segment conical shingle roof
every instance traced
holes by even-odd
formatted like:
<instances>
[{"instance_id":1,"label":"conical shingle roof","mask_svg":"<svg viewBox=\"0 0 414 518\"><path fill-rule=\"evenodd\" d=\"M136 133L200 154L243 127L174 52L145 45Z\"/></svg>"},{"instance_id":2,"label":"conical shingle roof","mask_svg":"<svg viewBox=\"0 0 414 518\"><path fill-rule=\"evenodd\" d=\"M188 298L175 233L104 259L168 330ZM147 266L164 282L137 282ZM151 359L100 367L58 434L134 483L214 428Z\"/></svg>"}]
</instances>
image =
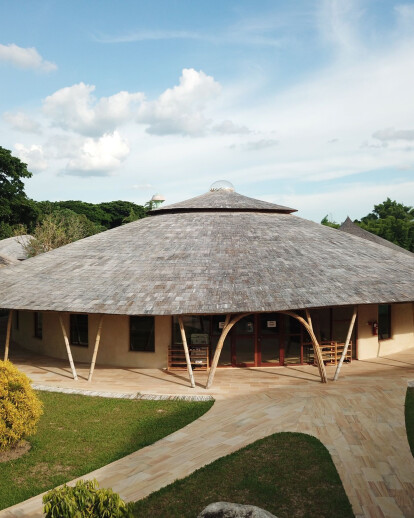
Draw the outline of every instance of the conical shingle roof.
<instances>
[{"instance_id":1,"label":"conical shingle roof","mask_svg":"<svg viewBox=\"0 0 414 518\"><path fill-rule=\"evenodd\" d=\"M208 211L212 211L216 212L221 211L262 212L281 213L290 213L298 211L292 208L287 207L256 199L248 197L232 191L223 189L210 191L202 195L180 202L150 211L152 215L168 213Z\"/></svg>"},{"instance_id":2,"label":"conical shingle roof","mask_svg":"<svg viewBox=\"0 0 414 518\"><path fill-rule=\"evenodd\" d=\"M366 230L355 224L348 216L345 221L341 225L338 229L348 233L362 238L382 245L392 249L409 255L414 255L410 251L403 248Z\"/></svg>"},{"instance_id":3,"label":"conical shingle roof","mask_svg":"<svg viewBox=\"0 0 414 518\"><path fill-rule=\"evenodd\" d=\"M212 203L203 210L196 200L185 202L179 211L155 211L154 215L73 243L0 271L0 307L20 309L142 315L203 314L274 311L340 305L414 301L414 254L406 255L378 244L298 217L286 212L262 210L262 202L252 202L248 211L240 211L237 204L240 197L228 192L216 198L209 193L201 200L221 200L216 210Z\"/></svg>"}]
</instances>

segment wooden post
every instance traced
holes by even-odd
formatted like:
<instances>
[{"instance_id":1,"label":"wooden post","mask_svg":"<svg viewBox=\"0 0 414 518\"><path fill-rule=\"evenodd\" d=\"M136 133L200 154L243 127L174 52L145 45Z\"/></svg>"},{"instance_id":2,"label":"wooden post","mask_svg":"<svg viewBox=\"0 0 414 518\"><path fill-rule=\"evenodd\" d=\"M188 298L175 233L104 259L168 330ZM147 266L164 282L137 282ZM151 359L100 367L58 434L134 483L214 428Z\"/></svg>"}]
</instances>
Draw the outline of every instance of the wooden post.
<instances>
[{"instance_id":1,"label":"wooden post","mask_svg":"<svg viewBox=\"0 0 414 518\"><path fill-rule=\"evenodd\" d=\"M292 311L281 311L280 313L286 314L298 320L305 327L308 332L312 342L316 361L322 383L327 383L327 378L326 371L319 345L318 341L314 333L311 318L309 313L306 309L306 313L308 320L308 322L303 318L298 315Z\"/></svg>"},{"instance_id":2,"label":"wooden post","mask_svg":"<svg viewBox=\"0 0 414 518\"><path fill-rule=\"evenodd\" d=\"M195 388L195 384L191 363L188 347L185 330L183 322L182 316L179 316L178 319L183 345L187 366L187 368L192 388Z\"/></svg>"},{"instance_id":3,"label":"wooden post","mask_svg":"<svg viewBox=\"0 0 414 518\"><path fill-rule=\"evenodd\" d=\"M307 309L306 308L305 312L307 319L308 324L312 330L313 332L313 326L309 310Z\"/></svg>"},{"instance_id":4,"label":"wooden post","mask_svg":"<svg viewBox=\"0 0 414 518\"><path fill-rule=\"evenodd\" d=\"M100 316L97 333L95 343L89 374L88 378L88 382L91 382L95 366L98 351L100 343L101 333L101 331L103 323L104 316L102 313Z\"/></svg>"},{"instance_id":5,"label":"wooden post","mask_svg":"<svg viewBox=\"0 0 414 518\"><path fill-rule=\"evenodd\" d=\"M210 388L214 379L215 373L218 363L219 359L224 343L226 337L233 326L240 320L250 313L245 313L240 315L235 316L232 320L230 320L231 316L229 313L226 317L223 329L221 335L217 344L207 382L205 387L206 389Z\"/></svg>"},{"instance_id":6,"label":"wooden post","mask_svg":"<svg viewBox=\"0 0 414 518\"><path fill-rule=\"evenodd\" d=\"M351 320L343 351L339 362L337 366L333 380L333 382L337 380L343 363L347 353L354 326L357 315L357 306L354 306L353 314Z\"/></svg>"},{"instance_id":7,"label":"wooden post","mask_svg":"<svg viewBox=\"0 0 414 518\"><path fill-rule=\"evenodd\" d=\"M4 361L8 361L9 349L10 340L12 321L13 311L12 308L9 312L7 324L6 338L5 345Z\"/></svg>"},{"instance_id":8,"label":"wooden post","mask_svg":"<svg viewBox=\"0 0 414 518\"><path fill-rule=\"evenodd\" d=\"M70 365L72 372L74 380L78 380L78 379L75 367L72 356L69 342L68 337L66 332L61 314L59 314L59 319L67 352Z\"/></svg>"}]
</instances>

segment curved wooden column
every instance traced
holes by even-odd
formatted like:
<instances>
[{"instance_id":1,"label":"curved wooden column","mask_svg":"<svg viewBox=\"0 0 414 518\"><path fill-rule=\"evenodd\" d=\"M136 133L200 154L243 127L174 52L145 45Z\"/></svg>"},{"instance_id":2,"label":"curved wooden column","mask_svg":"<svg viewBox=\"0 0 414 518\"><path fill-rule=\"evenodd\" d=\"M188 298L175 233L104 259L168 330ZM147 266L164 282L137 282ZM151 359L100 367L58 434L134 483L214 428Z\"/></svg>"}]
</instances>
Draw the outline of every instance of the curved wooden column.
<instances>
[{"instance_id":1,"label":"curved wooden column","mask_svg":"<svg viewBox=\"0 0 414 518\"><path fill-rule=\"evenodd\" d=\"M104 315L102 313L100 316L97 333L95 343L89 374L88 378L88 382L91 382L96 362L97 355L100 343L102 326L103 324Z\"/></svg>"},{"instance_id":2,"label":"curved wooden column","mask_svg":"<svg viewBox=\"0 0 414 518\"><path fill-rule=\"evenodd\" d=\"M183 322L182 316L178 316L178 320L184 349L187 367L191 385L192 388L195 388L195 383L192 368L191 363L188 346L186 337L185 328Z\"/></svg>"},{"instance_id":3,"label":"curved wooden column","mask_svg":"<svg viewBox=\"0 0 414 518\"><path fill-rule=\"evenodd\" d=\"M5 344L4 361L8 360L9 352L9 348L11 332L13 310L10 310L9 312L7 324L6 339Z\"/></svg>"},{"instance_id":4,"label":"curved wooden column","mask_svg":"<svg viewBox=\"0 0 414 518\"><path fill-rule=\"evenodd\" d=\"M78 380L78 379L75 367L73 360L71 351L69 341L61 314L59 314L59 320L64 340L67 353L74 380Z\"/></svg>"},{"instance_id":5,"label":"curved wooden column","mask_svg":"<svg viewBox=\"0 0 414 518\"><path fill-rule=\"evenodd\" d=\"M333 381L337 380L343 363L347 353L354 326L357 315L357 306L354 306L353 313L348 331L348 332L341 357L336 369Z\"/></svg>"},{"instance_id":6,"label":"curved wooden column","mask_svg":"<svg viewBox=\"0 0 414 518\"><path fill-rule=\"evenodd\" d=\"M305 328L308 332L311 339L314 351L316 361L322 383L327 383L327 378L325 366L322 357L319 344L315 334L313 330L312 322L310 314L308 310L306 312L307 322L304 318L292 311L280 311L279 313L285 314L294 318L298 320Z\"/></svg>"},{"instance_id":7,"label":"curved wooden column","mask_svg":"<svg viewBox=\"0 0 414 518\"><path fill-rule=\"evenodd\" d=\"M208 378L205 388L207 389L210 388L213 382L216 370L225 339L233 326L240 320L251 313L245 313L236 316L231 320L231 314L226 315L224 326L217 345Z\"/></svg>"}]
</instances>

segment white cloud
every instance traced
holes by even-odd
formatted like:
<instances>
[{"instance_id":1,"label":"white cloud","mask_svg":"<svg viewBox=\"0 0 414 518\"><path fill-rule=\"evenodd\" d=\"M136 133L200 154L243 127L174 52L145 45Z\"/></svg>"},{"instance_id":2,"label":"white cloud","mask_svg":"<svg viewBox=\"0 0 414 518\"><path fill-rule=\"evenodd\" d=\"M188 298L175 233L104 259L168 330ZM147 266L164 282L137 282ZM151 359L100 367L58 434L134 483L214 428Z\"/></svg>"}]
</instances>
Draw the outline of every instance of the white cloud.
<instances>
[{"instance_id":1,"label":"white cloud","mask_svg":"<svg viewBox=\"0 0 414 518\"><path fill-rule=\"evenodd\" d=\"M409 35L412 35L412 31L414 22L414 4L400 4L393 7L397 16L397 25L399 33L403 32Z\"/></svg>"},{"instance_id":2,"label":"white cloud","mask_svg":"<svg viewBox=\"0 0 414 518\"><path fill-rule=\"evenodd\" d=\"M359 23L365 11L361 8L362 2L357 0L321 0L318 14L319 28L321 37L337 50L341 57L355 56L361 49L361 42L358 32Z\"/></svg>"},{"instance_id":3,"label":"white cloud","mask_svg":"<svg viewBox=\"0 0 414 518\"><path fill-rule=\"evenodd\" d=\"M21 143L16 143L14 147L16 155L28 166L28 170L32 172L40 172L46 169L49 163L46 161L44 152L42 146L38 145L32 145L27 147Z\"/></svg>"},{"instance_id":4,"label":"white cloud","mask_svg":"<svg viewBox=\"0 0 414 518\"><path fill-rule=\"evenodd\" d=\"M402 140L409 141L414 141L414 130L397 130L394 128L385 128L387 129L377 131L373 133L372 137L379 140L383 142L392 141Z\"/></svg>"},{"instance_id":5,"label":"white cloud","mask_svg":"<svg viewBox=\"0 0 414 518\"><path fill-rule=\"evenodd\" d=\"M125 43L147 41L167 40L186 39L203 39L203 37L196 33L187 31L149 30L143 30L139 31L136 31L117 36L103 35L96 36L95 40L101 43Z\"/></svg>"},{"instance_id":6,"label":"white cloud","mask_svg":"<svg viewBox=\"0 0 414 518\"><path fill-rule=\"evenodd\" d=\"M259 140L247 142L241 145L242 149L248 151L255 151L276 147L278 144L278 140L272 139L262 139L260 140Z\"/></svg>"},{"instance_id":7,"label":"white cloud","mask_svg":"<svg viewBox=\"0 0 414 518\"><path fill-rule=\"evenodd\" d=\"M137 120L148 125L147 132L156 135L162 135L177 134L193 136L199 136L205 133L211 121L204 116L204 111L207 103L218 95L221 90L219 83L215 81L213 77L207 75L203 72L192 69L183 69L178 85L163 92L157 100L145 102L141 105Z\"/></svg>"},{"instance_id":8,"label":"white cloud","mask_svg":"<svg viewBox=\"0 0 414 518\"><path fill-rule=\"evenodd\" d=\"M34 133L38 134L42 131L39 123L29 117L29 116L22 112L10 113L12 112L5 112L3 115L3 119L14 129L26 133Z\"/></svg>"},{"instance_id":9,"label":"white cloud","mask_svg":"<svg viewBox=\"0 0 414 518\"><path fill-rule=\"evenodd\" d=\"M251 133L251 130L245 126L241 125L237 125L230 120L226 120L218 124L217 124L212 128L215 133L226 135L233 134L238 134L242 135Z\"/></svg>"},{"instance_id":10,"label":"white cloud","mask_svg":"<svg viewBox=\"0 0 414 518\"><path fill-rule=\"evenodd\" d=\"M131 186L132 189L137 190L146 190L154 188L153 184L145 183L143 184L135 184Z\"/></svg>"},{"instance_id":11,"label":"white cloud","mask_svg":"<svg viewBox=\"0 0 414 518\"><path fill-rule=\"evenodd\" d=\"M0 44L0 61L9 63L18 68L25 69L35 69L46 72L52 71L57 69L57 64L44 60L35 48L26 48L20 47L14 44L10 44L6 45Z\"/></svg>"},{"instance_id":12,"label":"white cloud","mask_svg":"<svg viewBox=\"0 0 414 518\"><path fill-rule=\"evenodd\" d=\"M105 134L101 137L97 139L87 138L80 149L77 157L70 159L66 167L66 173L69 174L83 176L104 176L109 175L118 168L128 155L130 151L127 141L121 137L116 130L113 134Z\"/></svg>"},{"instance_id":13,"label":"white cloud","mask_svg":"<svg viewBox=\"0 0 414 518\"><path fill-rule=\"evenodd\" d=\"M53 126L77 132L84 135L97 136L103 133L113 131L120 125L135 118L137 107L142 101L145 96L139 92L131 93L123 91L109 97L103 97L98 100L92 95L95 89L95 85L87 85L82 82L69 87L62 88L46 98L43 103L43 112L51 121Z\"/></svg>"},{"instance_id":14,"label":"white cloud","mask_svg":"<svg viewBox=\"0 0 414 518\"><path fill-rule=\"evenodd\" d=\"M302 194L271 195L267 194L259 197L268 201L278 203L298 209L298 216L320 222L326 214L330 214L335 222L342 223L348 215L353 219L359 219L373 210L374 205L381 203L388 197L411 207L414 194L414 181L405 181L407 182L374 183L356 182L352 184L339 185L325 192Z\"/></svg>"}]
</instances>

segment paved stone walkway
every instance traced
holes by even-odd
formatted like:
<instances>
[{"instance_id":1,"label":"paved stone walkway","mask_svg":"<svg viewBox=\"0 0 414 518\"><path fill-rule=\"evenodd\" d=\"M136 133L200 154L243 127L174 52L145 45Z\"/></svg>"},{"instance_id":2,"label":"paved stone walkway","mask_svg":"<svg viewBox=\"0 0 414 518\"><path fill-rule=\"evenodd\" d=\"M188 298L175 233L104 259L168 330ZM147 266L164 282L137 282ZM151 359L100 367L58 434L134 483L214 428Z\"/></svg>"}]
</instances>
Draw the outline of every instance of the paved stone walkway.
<instances>
[{"instance_id":1,"label":"paved stone walkway","mask_svg":"<svg viewBox=\"0 0 414 518\"><path fill-rule=\"evenodd\" d=\"M308 433L318 437L327 447L338 470L356 516L373 518L392 517L414 517L414 460L409 449L405 428L404 413L404 402L408 381L414 380L414 349L407 352L369 361L360 361L344 366L340 380L323 385L317 381L317 373L312 367L235 370L218 370L214 390L207 392L215 395L216 401L211 410L195 422L156 443L81 478L97 478L102 487L111 487L128 500L137 500L214 460L258 439L279 431L294 431ZM29 517L41 516L41 497L37 496L0 513L1 517ZM191 388L187 388L185 374L178 381L182 393L191 393ZM205 374L199 373L195 375L200 387L195 391L202 393ZM129 379L116 386L121 392L129 392ZM145 376L159 376L167 383L171 383L167 374L161 375L146 371ZM102 385L102 375L97 374L97 385ZM332 379L334 369L328 368L328 376ZM34 370L23 362L20 368ZM91 390L98 390L93 383Z\"/></svg>"}]
</instances>

